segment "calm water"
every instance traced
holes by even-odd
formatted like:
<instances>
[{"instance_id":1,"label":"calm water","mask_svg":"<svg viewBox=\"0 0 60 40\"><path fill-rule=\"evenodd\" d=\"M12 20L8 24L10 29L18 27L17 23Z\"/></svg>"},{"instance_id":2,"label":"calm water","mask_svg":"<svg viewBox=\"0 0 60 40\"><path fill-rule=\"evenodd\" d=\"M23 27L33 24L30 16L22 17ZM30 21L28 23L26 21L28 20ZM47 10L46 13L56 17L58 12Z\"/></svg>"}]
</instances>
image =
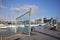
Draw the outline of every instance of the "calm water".
<instances>
[{"instance_id":1,"label":"calm water","mask_svg":"<svg viewBox=\"0 0 60 40\"><path fill-rule=\"evenodd\" d=\"M8 31L1 32L1 29L0 32L0 36L3 35L7 35L15 33L15 29L10 27L6 28L8 29L3 29ZM22 32L21 33L29 34L29 27L26 26L25 28L17 27L16 29L18 33ZM49 27L45 25L46 26L36 26L35 29L37 31L41 29L49 29Z\"/></svg>"},{"instance_id":2,"label":"calm water","mask_svg":"<svg viewBox=\"0 0 60 40\"><path fill-rule=\"evenodd\" d=\"M0 37L2 34L4 36L9 35L15 33L15 32L14 28L11 28L9 27L5 29L0 29ZM5 31L1 31L2 30L7 30Z\"/></svg>"},{"instance_id":3,"label":"calm water","mask_svg":"<svg viewBox=\"0 0 60 40\"><path fill-rule=\"evenodd\" d=\"M49 29L49 26L44 25L46 26L37 26L36 25L35 30L38 31L41 29Z\"/></svg>"}]
</instances>

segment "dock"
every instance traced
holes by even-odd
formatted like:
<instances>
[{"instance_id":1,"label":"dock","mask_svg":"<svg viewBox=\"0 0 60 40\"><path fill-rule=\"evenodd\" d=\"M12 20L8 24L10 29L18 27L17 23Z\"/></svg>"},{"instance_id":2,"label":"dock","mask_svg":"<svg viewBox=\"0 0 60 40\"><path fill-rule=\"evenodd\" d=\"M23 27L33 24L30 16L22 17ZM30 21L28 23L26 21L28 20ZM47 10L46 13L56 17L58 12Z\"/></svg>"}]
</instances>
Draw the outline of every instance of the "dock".
<instances>
[{"instance_id":1,"label":"dock","mask_svg":"<svg viewBox=\"0 0 60 40\"><path fill-rule=\"evenodd\" d=\"M60 40L60 32L51 30L41 29L42 30L38 31L31 32L31 35L29 36L22 35L18 33L9 35L10 36L3 37L2 40L16 40L14 39L23 40ZM1 36L0 39L1 40Z\"/></svg>"}]
</instances>

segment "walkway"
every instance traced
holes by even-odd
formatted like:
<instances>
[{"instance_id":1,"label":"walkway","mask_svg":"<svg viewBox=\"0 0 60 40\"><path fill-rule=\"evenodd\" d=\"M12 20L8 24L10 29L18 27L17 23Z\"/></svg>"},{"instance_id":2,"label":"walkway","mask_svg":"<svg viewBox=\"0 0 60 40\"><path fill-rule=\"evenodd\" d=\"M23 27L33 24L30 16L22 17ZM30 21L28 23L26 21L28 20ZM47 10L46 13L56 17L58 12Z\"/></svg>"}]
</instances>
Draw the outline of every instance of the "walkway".
<instances>
[{"instance_id":1,"label":"walkway","mask_svg":"<svg viewBox=\"0 0 60 40\"><path fill-rule=\"evenodd\" d=\"M4 39L3 37L3 40L15 40L13 39L18 40L16 38L20 39L21 40L59 40L60 38L60 32L50 30L46 30L42 29L43 30L33 32L32 31L31 36L24 36L20 34L13 34L9 36L8 36ZM0 38L1 38L1 37L0 36Z\"/></svg>"}]
</instances>

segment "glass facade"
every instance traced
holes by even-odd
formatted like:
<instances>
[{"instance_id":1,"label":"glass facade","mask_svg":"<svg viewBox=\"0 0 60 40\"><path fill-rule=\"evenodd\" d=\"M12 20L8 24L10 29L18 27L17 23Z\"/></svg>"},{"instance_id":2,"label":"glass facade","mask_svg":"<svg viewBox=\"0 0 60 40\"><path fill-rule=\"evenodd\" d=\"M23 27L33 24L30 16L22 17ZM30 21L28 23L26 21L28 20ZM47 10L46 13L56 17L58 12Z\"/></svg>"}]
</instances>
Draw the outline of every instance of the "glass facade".
<instances>
[{"instance_id":1,"label":"glass facade","mask_svg":"<svg viewBox=\"0 0 60 40\"><path fill-rule=\"evenodd\" d=\"M29 21L29 13L25 14L24 14L17 18L16 19L16 32L19 33L26 35L29 35L30 31L29 28L30 30Z\"/></svg>"}]
</instances>

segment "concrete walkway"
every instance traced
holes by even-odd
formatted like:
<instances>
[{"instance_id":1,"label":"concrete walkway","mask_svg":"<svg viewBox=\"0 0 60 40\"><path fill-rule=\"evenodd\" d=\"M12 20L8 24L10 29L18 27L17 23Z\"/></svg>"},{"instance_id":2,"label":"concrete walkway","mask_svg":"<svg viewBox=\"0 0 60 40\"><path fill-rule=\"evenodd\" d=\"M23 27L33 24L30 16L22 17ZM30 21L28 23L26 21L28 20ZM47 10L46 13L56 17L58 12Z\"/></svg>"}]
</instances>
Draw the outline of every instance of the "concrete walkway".
<instances>
[{"instance_id":1,"label":"concrete walkway","mask_svg":"<svg viewBox=\"0 0 60 40\"><path fill-rule=\"evenodd\" d=\"M17 33L17 34L13 34L5 37L3 37L3 40L14 40L15 39L17 40L16 38L18 38L19 40L59 40L60 39L60 32L57 32L57 31L52 31L52 30L44 30L44 29L41 30L39 31L32 32L30 36L25 36ZM1 37L0 37L1 38ZM1 39L0 39L1 40Z\"/></svg>"},{"instance_id":2,"label":"concrete walkway","mask_svg":"<svg viewBox=\"0 0 60 40\"><path fill-rule=\"evenodd\" d=\"M50 30L42 29L38 31L35 32L37 32L44 35L51 37L58 39L60 39L60 32L58 31Z\"/></svg>"}]
</instances>

